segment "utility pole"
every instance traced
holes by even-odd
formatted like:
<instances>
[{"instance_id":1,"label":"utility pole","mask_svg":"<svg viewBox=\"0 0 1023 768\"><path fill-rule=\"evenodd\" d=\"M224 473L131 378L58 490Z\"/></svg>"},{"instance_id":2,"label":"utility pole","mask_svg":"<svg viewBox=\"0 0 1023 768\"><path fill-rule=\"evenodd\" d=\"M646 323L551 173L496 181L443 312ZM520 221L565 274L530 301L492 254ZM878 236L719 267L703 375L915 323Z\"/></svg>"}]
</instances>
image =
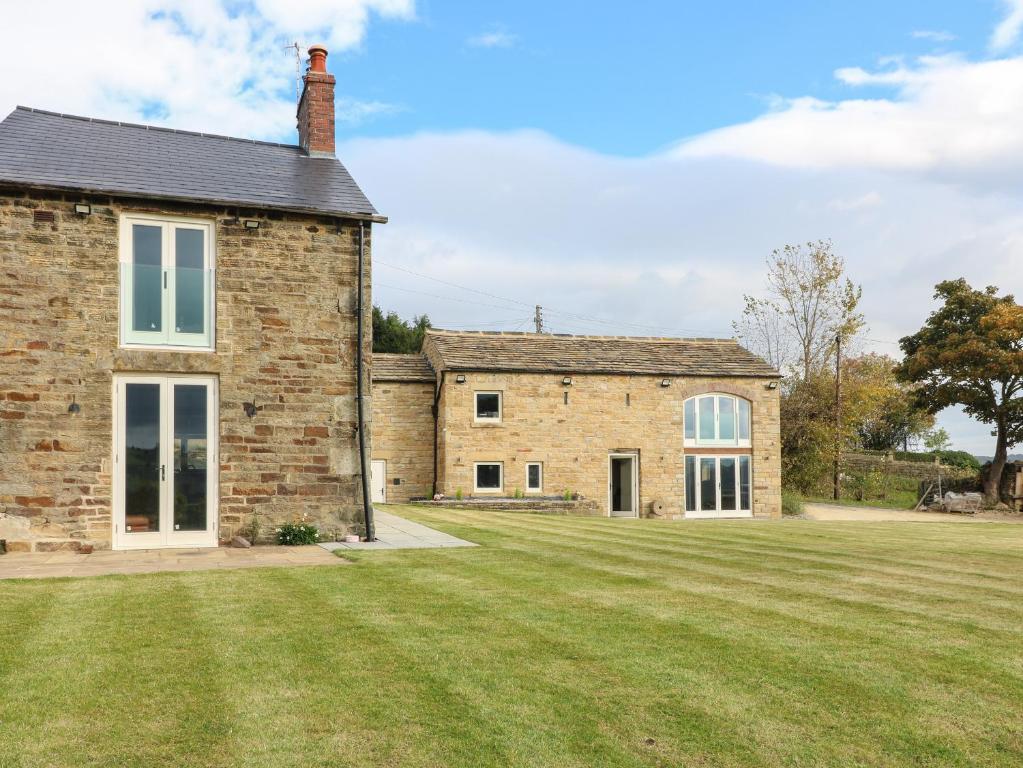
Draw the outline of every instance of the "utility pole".
<instances>
[{"instance_id":1,"label":"utility pole","mask_svg":"<svg viewBox=\"0 0 1023 768\"><path fill-rule=\"evenodd\" d=\"M536 304L535 309L534 321L536 329L536 333L539 334L543 333L543 328L542 307Z\"/></svg>"},{"instance_id":2,"label":"utility pole","mask_svg":"<svg viewBox=\"0 0 1023 768\"><path fill-rule=\"evenodd\" d=\"M841 407L841 333L835 337L836 349L835 395L835 435L833 481L833 497L836 502L840 500L840 469L842 420Z\"/></svg>"}]
</instances>

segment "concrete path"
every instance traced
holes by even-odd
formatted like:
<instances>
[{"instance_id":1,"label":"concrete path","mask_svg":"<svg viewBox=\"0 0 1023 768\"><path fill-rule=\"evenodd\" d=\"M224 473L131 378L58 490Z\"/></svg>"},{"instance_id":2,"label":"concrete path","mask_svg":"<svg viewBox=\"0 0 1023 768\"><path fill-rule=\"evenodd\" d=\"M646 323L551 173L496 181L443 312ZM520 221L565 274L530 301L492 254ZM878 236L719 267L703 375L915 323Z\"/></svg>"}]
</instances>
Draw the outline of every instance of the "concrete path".
<instances>
[{"instance_id":1,"label":"concrete path","mask_svg":"<svg viewBox=\"0 0 1023 768\"><path fill-rule=\"evenodd\" d=\"M341 542L326 542L318 545L323 548L331 551L339 549L366 550L379 549L408 549L470 547L479 545L436 530L427 526L402 518L375 505L374 515L376 542L345 543Z\"/></svg>"},{"instance_id":2,"label":"concrete path","mask_svg":"<svg viewBox=\"0 0 1023 768\"><path fill-rule=\"evenodd\" d=\"M902 510L870 507L860 507L812 503L804 503L804 514L808 519L824 521L864 521L868 522L891 521L940 522L966 523L989 522L1012 522L1023 523L1023 516L993 512L983 512L972 515L968 514Z\"/></svg>"},{"instance_id":3,"label":"concrete path","mask_svg":"<svg viewBox=\"0 0 1023 768\"><path fill-rule=\"evenodd\" d=\"M344 560L316 546L256 546L248 549L220 547L210 548L115 551L103 550L86 555L73 552L33 553L11 553L0 556L0 579L68 577L166 572L220 570L266 567L288 567L314 565L334 566L348 564Z\"/></svg>"}]
</instances>

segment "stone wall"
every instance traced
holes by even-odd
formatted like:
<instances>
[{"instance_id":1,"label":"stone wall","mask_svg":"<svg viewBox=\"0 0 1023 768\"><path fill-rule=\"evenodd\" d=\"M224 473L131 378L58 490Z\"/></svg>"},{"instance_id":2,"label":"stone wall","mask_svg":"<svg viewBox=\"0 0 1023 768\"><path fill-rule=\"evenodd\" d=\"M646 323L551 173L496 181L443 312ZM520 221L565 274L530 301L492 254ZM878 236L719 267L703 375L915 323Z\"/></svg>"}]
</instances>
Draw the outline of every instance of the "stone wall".
<instances>
[{"instance_id":1,"label":"stone wall","mask_svg":"<svg viewBox=\"0 0 1023 768\"><path fill-rule=\"evenodd\" d=\"M884 455L879 455L845 452L842 456L842 472L865 472L876 471L888 474L914 478L920 480L937 480L939 470L942 477L955 479L976 477L978 473L974 470L947 466L932 462L899 461Z\"/></svg>"},{"instance_id":2,"label":"stone wall","mask_svg":"<svg viewBox=\"0 0 1023 768\"><path fill-rule=\"evenodd\" d=\"M317 217L92 197L28 196L15 190L0 191L0 513L29 518L35 527L109 547L112 524L112 406L114 373L198 372L217 375L220 395L220 537L226 539L257 516L267 537L275 524L305 515L328 532L347 528L360 507L355 398L357 228ZM216 219L216 351L208 353L119 349L118 217L121 212L144 212ZM92 215L74 215L73 202L91 202ZM35 210L53 211L53 223L33 221ZM239 218L259 218L259 229L245 229ZM368 268L365 278L367 324L371 308ZM242 403L254 402L259 410L250 419ZM77 414L67 412L72 399L81 407Z\"/></svg>"},{"instance_id":3,"label":"stone wall","mask_svg":"<svg viewBox=\"0 0 1023 768\"><path fill-rule=\"evenodd\" d=\"M526 490L526 462L543 462L544 495L560 495L567 489L595 502L603 515L608 513L608 459L611 452L635 453L638 457L640 512L646 515L653 500L664 500L669 518L684 515L683 402L690 396L708 392L724 392L744 397L752 402L753 512L756 517L780 517L780 444L778 391L769 389L764 379L674 378L669 387L661 387L662 376L572 375L572 385L564 386L562 374L466 373L466 383L458 384L450 371L445 379L440 404L441 454L439 491L452 498L460 489L464 496L474 495L473 464L479 461L498 461L504 464L504 486L501 495L512 495L516 489ZM500 424L474 424L474 391L499 391L503 393L503 415ZM433 359L435 369L441 365L440 359ZM717 453L734 453L724 448Z\"/></svg>"},{"instance_id":4,"label":"stone wall","mask_svg":"<svg viewBox=\"0 0 1023 768\"><path fill-rule=\"evenodd\" d=\"M434 422L432 414L435 385L429 382L374 381L372 410L373 444L372 459L386 461L385 502L390 503L405 502L413 498L429 498L433 492L433 456Z\"/></svg>"}]
</instances>

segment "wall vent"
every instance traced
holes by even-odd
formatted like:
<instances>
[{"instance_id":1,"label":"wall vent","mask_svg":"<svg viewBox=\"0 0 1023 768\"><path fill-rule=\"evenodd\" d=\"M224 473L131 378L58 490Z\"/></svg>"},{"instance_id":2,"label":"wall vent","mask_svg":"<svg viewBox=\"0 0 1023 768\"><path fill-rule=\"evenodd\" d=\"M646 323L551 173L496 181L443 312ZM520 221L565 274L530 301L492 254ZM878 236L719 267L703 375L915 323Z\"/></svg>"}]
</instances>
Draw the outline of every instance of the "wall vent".
<instances>
[{"instance_id":1,"label":"wall vent","mask_svg":"<svg viewBox=\"0 0 1023 768\"><path fill-rule=\"evenodd\" d=\"M34 210L33 217L35 223L53 223L55 220L55 215L53 211L47 210Z\"/></svg>"}]
</instances>

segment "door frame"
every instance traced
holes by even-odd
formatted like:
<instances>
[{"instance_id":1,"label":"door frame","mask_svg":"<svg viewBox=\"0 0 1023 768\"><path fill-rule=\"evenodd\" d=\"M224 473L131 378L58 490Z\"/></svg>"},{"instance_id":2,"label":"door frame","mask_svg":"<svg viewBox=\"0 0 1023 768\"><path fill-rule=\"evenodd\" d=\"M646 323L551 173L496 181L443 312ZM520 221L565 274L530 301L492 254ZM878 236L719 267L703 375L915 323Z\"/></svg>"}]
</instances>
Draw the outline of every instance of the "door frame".
<instances>
[{"instance_id":1,"label":"door frame","mask_svg":"<svg viewBox=\"0 0 1023 768\"><path fill-rule=\"evenodd\" d=\"M382 494L381 492L382 497L379 502L373 502L383 504L387 503L387 461L384 459L371 459L371 497L375 482L373 478L373 465L383 465L383 472L381 488Z\"/></svg>"},{"instance_id":2,"label":"door frame","mask_svg":"<svg viewBox=\"0 0 1023 768\"><path fill-rule=\"evenodd\" d=\"M685 497L683 497L683 507L685 519L722 519L753 518L752 510L754 501L753 468L753 453L694 453L683 455L683 477L685 477L685 462L687 456L695 456L697 463L697 479L699 475L700 459L715 459L716 482L715 501L717 509L713 510L699 510L701 493L698 478L696 494L697 510L687 511ZM720 459L735 459L736 495L736 502L737 508L733 510L720 510L721 488ZM749 462L750 508L746 510L740 509L741 503L741 480L740 457L748 458Z\"/></svg>"},{"instance_id":3,"label":"door frame","mask_svg":"<svg viewBox=\"0 0 1023 768\"><path fill-rule=\"evenodd\" d=\"M219 544L219 381L217 375L207 374L154 373L114 373L112 385L113 411L112 427L112 493L111 536L112 548L116 550L215 547ZM167 394L171 387L165 386L177 381L207 384L207 424L209 444L207 450L207 529L203 531L174 532L163 526L161 532L128 535L123 529L124 509L124 480L126 467L122 442L125 426L124 393L121 386L134 383L161 384L160 413L161 425L167 425L173 417L172 398ZM161 463L172 465L171 446L161 436L162 450L166 452ZM171 482L171 503L174 483ZM166 511L161 507L161 516Z\"/></svg>"},{"instance_id":4,"label":"door frame","mask_svg":"<svg viewBox=\"0 0 1023 768\"><path fill-rule=\"evenodd\" d=\"M608 517L633 518L640 518L639 481L639 452L619 452L608 453ZM632 489L633 507L632 514L616 514L613 508L613 459L629 459L632 463Z\"/></svg>"}]
</instances>

